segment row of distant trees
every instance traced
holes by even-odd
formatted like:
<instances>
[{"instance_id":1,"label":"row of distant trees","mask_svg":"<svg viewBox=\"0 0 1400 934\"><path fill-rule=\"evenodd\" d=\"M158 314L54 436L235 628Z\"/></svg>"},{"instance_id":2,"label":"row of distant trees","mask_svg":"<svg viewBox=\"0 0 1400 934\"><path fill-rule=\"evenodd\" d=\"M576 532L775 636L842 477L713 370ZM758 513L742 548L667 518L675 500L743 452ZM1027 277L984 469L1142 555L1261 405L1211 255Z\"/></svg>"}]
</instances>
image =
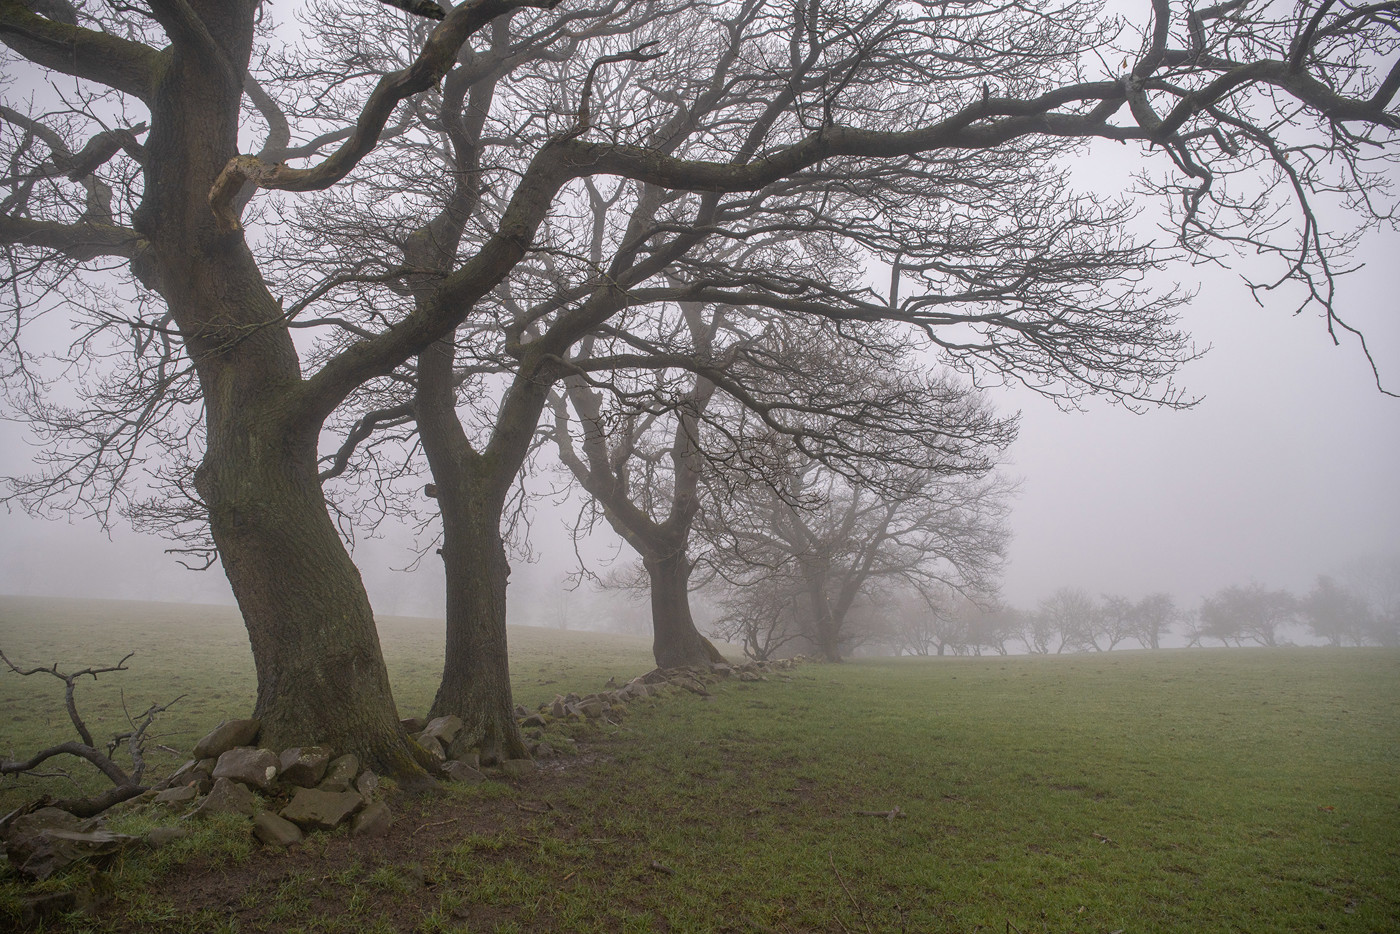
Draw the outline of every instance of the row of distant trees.
<instances>
[{"instance_id":1,"label":"row of distant trees","mask_svg":"<svg viewBox=\"0 0 1400 934\"><path fill-rule=\"evenodd\" d=\"M1304 595L1256 584L1228 586L1203 599L1197 608L1179 606L1172 595L1160 591L1135 599L1119 594L1094 595L1082 588L1059 588L1031 610L1015 608L992 598L970 598L948 587L903 586L861 594L845 617L844 647L922 656L1005 654L1022 651L1037 654L1107 651L1117 648L1156 648L1183 641L1189 646L1278 646L1302 632L1331 646L1400 645L1400 566L1381 574L1379 566L1347 583L1325 574ZM716 635L743 644L746 654L760 658L820 648L819 623L810 615L802 586L795 580L790 586L746 592L744 600L729 599L715 627Z\"/></svg>"}]
</instances>

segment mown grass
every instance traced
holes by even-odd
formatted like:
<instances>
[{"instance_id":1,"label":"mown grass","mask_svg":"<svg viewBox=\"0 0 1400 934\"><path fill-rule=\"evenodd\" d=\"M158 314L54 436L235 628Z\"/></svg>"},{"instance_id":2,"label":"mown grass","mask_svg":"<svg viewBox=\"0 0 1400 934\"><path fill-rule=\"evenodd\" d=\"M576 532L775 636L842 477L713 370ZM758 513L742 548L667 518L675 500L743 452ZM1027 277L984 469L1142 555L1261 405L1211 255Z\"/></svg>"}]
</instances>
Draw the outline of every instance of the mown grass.
<instances>
[{"instance_id":1,"label":"mown grass","mask_svg":"<svg viewBox=\"0 0 1400 934\"><path fill-rule=\"evenodd\" d=\"M442 800L403 806L405 822L428 824L448 813L461 815L460 830L414 852L412 868L383 854L353 859L355 841L335 833L312 844L341 859L333 872L304 861L247 896L250 905L192 907L168 889L251 862L245 838L189 868L205 836L180 851L131 856L112 872L117 903L96 920L72 917L64 923L104 930L427 931L1121 931L1400 931L1400 653L1388 650L1281 649L1139 652L1067 658L892 660L801 667L786 680L726 684L709 700L681 693L653 706L642 705L586 748L588 762L523 783L452 791ZM597 654L567 675L553 676L553 648L535 657L517 644L516 676L545 696L648 668L647 653L581 636ZM185 656L180 662L193 687L221 682ZM894 821L862 813L900 808Z\"/></svg>"}]
</instances>

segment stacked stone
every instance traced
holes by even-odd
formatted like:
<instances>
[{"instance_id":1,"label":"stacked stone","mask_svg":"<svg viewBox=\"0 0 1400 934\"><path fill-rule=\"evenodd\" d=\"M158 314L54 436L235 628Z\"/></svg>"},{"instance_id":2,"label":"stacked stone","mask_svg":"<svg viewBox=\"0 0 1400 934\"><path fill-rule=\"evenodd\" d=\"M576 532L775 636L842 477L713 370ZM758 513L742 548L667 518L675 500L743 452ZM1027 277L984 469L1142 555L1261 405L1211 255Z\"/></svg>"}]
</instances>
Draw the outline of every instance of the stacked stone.
<instances>
[{"instance_id":1,"label":"stacked stone","mask_svg":"<svg viewBox=\"0 0 1400 934\"><path fill-rule=\"evenodd\" d=\"M380 780L372 770L363 770L354 754L336 755L332 749L319 746L292 747L279 752L255 746L260 721L248 719L228 721L197 742L191 758L159 786L152 799L155 803L175 807L193 805L185 817L196 820L218 813L240 814L250 819L253 835L268 845L287 847L303 840L306 833L333 829L348 822L356 835L383 834L393 821L388 805L375 797Z\"/></svg>"}]
</instances>

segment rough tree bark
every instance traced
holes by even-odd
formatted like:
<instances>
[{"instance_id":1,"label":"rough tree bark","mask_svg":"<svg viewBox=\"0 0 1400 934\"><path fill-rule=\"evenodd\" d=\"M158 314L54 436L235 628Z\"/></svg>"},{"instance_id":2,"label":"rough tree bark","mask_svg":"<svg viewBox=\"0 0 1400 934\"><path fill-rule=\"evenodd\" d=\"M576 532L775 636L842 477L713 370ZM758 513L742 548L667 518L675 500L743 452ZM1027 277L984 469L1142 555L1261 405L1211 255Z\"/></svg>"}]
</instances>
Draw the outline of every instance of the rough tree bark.
<instances>
[{"instance_id":1,"label":"rough tree bark","mask_svg":"<svg viewBox=\"0 0 1400 934\"><path fill-rule=\"evenodd\" d=\"M445 338L419 357L417 408L419 434L434 478L443 527L442 557L446 579L446 647L442 679L429 716L456 715L463 720L469 744L479 747L484 762L529 757L513 711L506 637L506 592L510 570L500 529L506 497L528 450L529 438L543 404L544 392L513 389L503 410L519 413L498 423L503 429L484 455L473 450L455 411L455 387L452 379L454 344Z\"/></svg>"},{"instance_id":2,"label":"rough tree bark","mask_svg":"<svg viewBox=\"0 0 1400 934\"><path fill-rule=\"evenodd\" d=\"M212 534L248 630L259 679L255 715L263 721L262 743L274 748L313 742L356 753L378 772L400 776L421 774L417 758L399 725L367 595L326 511L316 467L319 420L301 418L295 400L302 381L297 354L280 312L240 232L220 229L208 206L208 192L237 149L242 81L252 44L255 4L194 2L206 37L171 44L165 67L152 71L151 132L146 145L145 198L134 224L151 245L136 269L165 298L198 372L206 405L207 448L195 485L209 511Z\"/></svg>"}]
</instances>

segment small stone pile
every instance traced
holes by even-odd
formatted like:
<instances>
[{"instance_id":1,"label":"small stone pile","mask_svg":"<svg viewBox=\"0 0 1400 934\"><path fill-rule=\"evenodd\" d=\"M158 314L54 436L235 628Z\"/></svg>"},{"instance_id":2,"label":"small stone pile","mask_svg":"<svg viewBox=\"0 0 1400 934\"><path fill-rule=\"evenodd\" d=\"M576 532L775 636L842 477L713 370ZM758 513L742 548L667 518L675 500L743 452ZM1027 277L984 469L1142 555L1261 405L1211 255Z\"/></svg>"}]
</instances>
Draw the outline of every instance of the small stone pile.
<instances>
[{"instance_id":1,"label":"small stone pile","mask_svg":"<svg viewBox=\"0 0 1400 934\"><path fill-rule=\"evenodd\" d=\"M486 778L478 750L468 744L469 735L464 732L464 722L453 714L429 720L425 718L411 718L400 721L412 739L429 754L445 776L454 781L465 782L478 782ZM507 759L486 764L494 767L493 774L509 779L523 778L536 768L531 759Z\"/></svg>"},{"instance_id":2,"label":"small stone pile","mask_svg":"<svg viewBox=\"0 0 1400 934\"><path fill-rule=\"evenodd\" d=\"M226 722L197 742L192 758L149 793L152 804L181 808L192 805L185 818L195 820L216 814L238 814L249 817L255 837L269 845L286 847L301 841L308 832L333 829L349 821L354 834L373 835L386 831L393 819L386 802L375 799L380 780L373 771L363 770L354 754L335 755L332 749L320 746L293 747L279 752L254 746L261 724L254 718Z\"/></svg>"},{"instance_id":3,"label":"small stone pile","mask_svg":"<svg viewBox=\"0 0 1400 934\"><path fill-rule=\"evenodd\" d=\"M797 663L793 658L774 661L757 661L736 665L720 663L710 665L655 669L618 687L609 682L609 690L580 696L576 694L557 695L552 702L541 705L536 713L531 713L523 706L515 708L522 728L542 730L559 721L592 721L613 719L626 713L628 704L643 699L661 697L679 690L687 691L705 698L712 696L707 686L729 679L745 682L767 681L769 674L794 668Z\"/></svg>"}]
</instances>

